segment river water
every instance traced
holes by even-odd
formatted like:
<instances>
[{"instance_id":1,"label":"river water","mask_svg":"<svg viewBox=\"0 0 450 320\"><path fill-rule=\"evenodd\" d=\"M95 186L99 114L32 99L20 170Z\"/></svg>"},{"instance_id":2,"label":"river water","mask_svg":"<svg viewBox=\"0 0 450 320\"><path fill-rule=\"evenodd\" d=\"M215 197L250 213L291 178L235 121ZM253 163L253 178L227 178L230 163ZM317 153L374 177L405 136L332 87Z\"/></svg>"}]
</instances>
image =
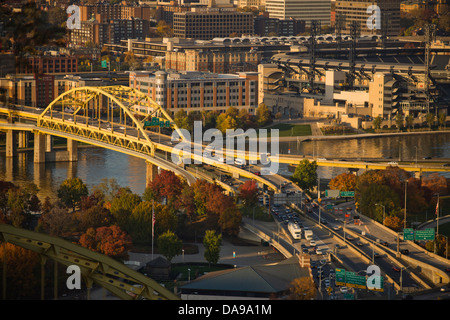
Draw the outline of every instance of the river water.
<instances>
[{"instance_id":1,"label":"river water","mask_svg":"<svg viewBox=\"0 0 450 320\"><path fill-rule=\"evenodd\" d=\"M39 198L44 199L47 195L51 198L56 198L56 191L65 178L77 176L85 182L89 189L98 184L105 178L115 178L119 185L130 188L133 192L142 195L145 189L145 172L146 168L144 160L106 149L94 147L78 147L78 162L71 163L67 162L49 163L37 165L33 163L33 151L23 152L13 159L6 159L4 151L0 153L0 180L10 181L19 185L29 182L34 182L39 188ZM383 158L390 157L395 161L400 159L414 162L416 158L416 152L419 160L424 157L441 158L450 158L450 133L411 135L355 139L331 140L296 142L280 142L280 153L302 154L314 156L321 158ZM319 176L325 179L329 179L347 170L342 168L320 167ZM287 166L280 166L281 174L288 174Z\"/></svg>"}]
</instances>

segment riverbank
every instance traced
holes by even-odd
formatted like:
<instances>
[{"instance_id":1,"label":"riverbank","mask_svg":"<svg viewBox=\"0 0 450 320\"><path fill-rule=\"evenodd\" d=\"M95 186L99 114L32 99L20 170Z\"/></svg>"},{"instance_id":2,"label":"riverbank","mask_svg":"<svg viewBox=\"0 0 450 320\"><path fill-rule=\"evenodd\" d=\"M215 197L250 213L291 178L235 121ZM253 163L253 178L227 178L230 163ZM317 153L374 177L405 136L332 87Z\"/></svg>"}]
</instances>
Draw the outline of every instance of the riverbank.
<instances>
[{"instance_id":1,"label":"riverbank","mask_svg":"<svg viewBox=\"0 0 450 320\"><path fill-rule=\"evenodd\" d=\"M439 130L437 131L426 131L404 132L375 133L356 134L348 135L320 135L302 136L298 136L280 137L278 138L280 142L301 141L330 140L355 139L362 139L373 138L386 137L397 136L414 135L437 134L450 134L450 130Z\"/></svg>"}]
</instances>

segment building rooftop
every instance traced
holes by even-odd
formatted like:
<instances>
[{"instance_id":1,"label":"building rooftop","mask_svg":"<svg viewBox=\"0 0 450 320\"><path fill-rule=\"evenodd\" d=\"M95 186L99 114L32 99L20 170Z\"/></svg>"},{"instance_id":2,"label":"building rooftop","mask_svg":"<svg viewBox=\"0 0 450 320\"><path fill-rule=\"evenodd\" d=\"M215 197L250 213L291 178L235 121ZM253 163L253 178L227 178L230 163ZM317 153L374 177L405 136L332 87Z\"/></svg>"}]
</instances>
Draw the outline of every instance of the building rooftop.
<instances>
[{"instance_id":1,"label":"building rooftop","mask_svg":"<svg viewBox=\"0 0 450 320\"><path fill-rule=\"evenodd\" d=\"M249 292L271 294L281 293L289 289L292 281L297 278L309 277L309 272L307 268L301 268L296 260L289 259L277 264L249 266L209 273L195 280L188 284L180 288L183 290L202 292L200 291L234 292Z\"/></svg>"}]
</instances>

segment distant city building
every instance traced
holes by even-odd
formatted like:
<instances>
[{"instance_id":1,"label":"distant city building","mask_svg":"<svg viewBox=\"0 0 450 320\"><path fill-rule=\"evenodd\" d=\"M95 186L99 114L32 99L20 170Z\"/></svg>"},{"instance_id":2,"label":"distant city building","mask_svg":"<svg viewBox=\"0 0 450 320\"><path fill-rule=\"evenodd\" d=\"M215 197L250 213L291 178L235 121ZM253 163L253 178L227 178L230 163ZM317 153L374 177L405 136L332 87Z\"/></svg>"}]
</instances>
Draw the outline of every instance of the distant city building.
<instances>
[{"instance_id":1,"label":"distant city building","mask_svg":"<svg viewBox=\"0 0 450 320\"><path fill-rule=\"evenodd\" d=\"M224 112L231 106L235 107L239 109L246 108L250 113L254 113L258 105L257 88L258 85L256 72L244 72L236 74L222 74L195 72L186 71L184 72L170 72L158 71L154 73L138 72L130 72L130 81L129 86L148 94L153 100L164 108L172 115L176 114L179 110L183 110L187 112L196 111L211 111Z\"/></svg>"},{"instance_id":2,"label":"distant city building","mask_svg":"<svg viewBox=\"0 0 450 320\"><path fill-rule=\"evenodd\" d=\"M366 13L369 6L375 5L380 8L381 16L381 20L385 14L387 18L387 35L398 35L400 31L400 6L401 0L362 0L364 1L356 0L336 0L335 7L336 18L339 16L345 16L345 25L342 34L349 34L350 30L350 24L354 21L359 22L361 30L361 34L381 34L381 29L369 29L367 23L368 18L373 14L371 13ZM382 21L380 27L385 28Z\"/></svg>"},{"instance_id":3,"label":"distant city building","mask_svg":"<svg viewBox=\"0 0 450 320\"><path fill-rule=\"evenodd\" d=\"M63 56L58 55L56 56L35 56L26 58L25 60L16 64L16 73L22 74L27 73L49 74L52 73L73 73L78 71L78 57Z\"/></svg>"},{"instance_id":4,"label":"distant city building","mask_svg":"<svg viewBox=\"0 0 450 320\"><path fill-rule=\"evenodd\" d=\"M124 82L125 74L113 74L116 80L110 81L109 78L105 78L105 74L99 73L91 73L89 74L55 75L43 74L32 74L28 75L24 74L18 75L8 76L0 78L0 88L6 90L9 103L34 107L44 108L61 94L73 88L79 87L90 86L128 85L128 75L126 75L126 82Z\"/></svg>"},{"instance_id":5,"label":"distant city building","mask_svg":"<svg viewBox=\"0 0 450 320\"><path fill-rule=\"evenodd\" d=\"M308 28L312 20L319 20L322 26L330 25L331 0L317 0L313 1L307 0L266 0L266 10L269 14L270 18L276 18L284 20L291 18L303 21L305 22Z\"/></svg>"},{"instance_id":6,"label":"distant city building","mask_svg":"<svg viewBox=\"0 0 450 320\"><path fill-rule=\"evenodd\" d=\"M252 8L263 9L264 8L266 4L266 0L239 0L238 3L238 7L243 8L250 7L248 8Z\"/></svg>"},{"instance_id":7,"label":"distant city building","mask_svg":"<svg viewBox=\"0 0 450 320\"><path fill-rule=\"evenodd\" d=\"M178 71L197 71L219 73L231 73L247 71L257 71L257 66L261 60L261 54L256 52L227 52L189 49L184 51L170 51L166 52L165 64L165 68Z\"/></svg>"},{"instance_id":8,"label":"distant city building","mask_svg":"<svg viewBox=\"0 0 450 320\"><path fill-rule=\"evenodd\" d=\"M295 36L301 33L305 32L305 22L300 20L292 19L286 19L270 18L262 15L255 18L255 34L259 36L274 36L272 35L281 36Z\"/></svg>"},{"instance_id":9,"label":"distant city building","mask_svg":"<svg viewBox=\"0 0 450 320\"><path fill-rule=\"evenodd\" d=\"M120 4L112 5L108 3L98 3L100 4L84 5L79 5L80 11L80 21L87 21L99 14L102 20L119 20L133 18L137 18L145 20L149 20L152 16L152 12L154 9L149 6L143 5L137 6L133 6Z\"/></svg>"},{"instance_id":10,"label":"distant city building","mask_svg":"<svg viewBox=\"0 0 450 320\"><path fill-rule=\"evenodd\" d=\"M183 52L187 50L194 50L206 52L232 53L236 54L241 53L250 53L255 52L261 56L260 60L268 59L275 53L291 51L292 41L283 37L270 37L278 39L270 41L265 37L238 37L234 38L226 37L224 38L215 38L211 40L182 39L180 38L148 38L144 40L129 39L120 41L120 44L107 44L106 46L110 52L117 54L122 54L128 51L140 57L146 57L150 56L157 57L166 57L166 52ZM252 64L253 55L248 55L247 62ZM239 58L242 63L247 60ZM249 64L245 67L251 67ZM209 71L214 72L210 69Z\"/></svg>"},{"instance_id":11,"label":"distant city building","mask_svg":"<svg viewBox=\"0 0 450 320\"><path fill-rule=\"evenodd\" d=\"M81 29L72 29L69 33L69 41L72 46L84 46L89 43L101 46L108 43L113 43L118 44L121 40L132 39L143 39L149 35L150 29L150 21L137 18L108 20L104 20L97 14L97 18L86 21L81 21Z\"/></svg>"},{"instance_id":12,"label":"distant city building","mask_svg":"<svg viewBox=\"0 0 450 320\"><path fill-rule=\"evenodd\" d=\"M210 40L219 37L228 37L232 35L242 36L243 35L251 35L254 31L254 22L253 13L249 12L238 12L233 9L223 8L208 8L200 9L196 8L189 12L174 13L173 18L173 37L190 38L205 40Z\"/></svg>"}]
</instances>

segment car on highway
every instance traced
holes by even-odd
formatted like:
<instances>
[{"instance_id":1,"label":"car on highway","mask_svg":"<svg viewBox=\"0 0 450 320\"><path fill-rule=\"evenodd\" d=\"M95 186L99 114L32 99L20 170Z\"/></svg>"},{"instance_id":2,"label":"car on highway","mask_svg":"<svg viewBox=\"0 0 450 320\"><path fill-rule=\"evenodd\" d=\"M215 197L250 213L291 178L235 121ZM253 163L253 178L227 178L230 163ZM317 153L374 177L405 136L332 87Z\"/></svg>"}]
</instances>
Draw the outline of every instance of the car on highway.
<instances>
[{"instance_id":1,"label":"car on highway","mask_svg":"<svg viewBox=\"0 0 450 320\"><path fill-rule=\"evenodd\" d=\"M348 288L346 287L341 287L340 290L340 292L345 293L349 292L348 291Z\"/></svg>"},{"instance_id":2,"label":"car on highway","mask_svg":"<svg viewBox=\"0 0 450 320\"><path fill-rule=\"evenodd\" d=\"M353 236L348 235L347 234L345 238L350 241L352 241L356 238L351 237Z\"/></svg>"},{"instance_id":3,"label":"car on highway","mask_svg":"<svg viewBox=\"0 0 450 320\"><path fill-rule=\"evenodd\" d=\"M360 246L360 247L364 245L365 244L360 241L358 241L357 240L356 245Z\"/></svg>"},{"instance_id":4,"label":"car on highway","mask_svg":"<svg viewBox=\"0 0 450 320\"><path fill-rule=\"evenodd\" d=\"M342 227L340 226L334 226L331 228L335 231L338 231L342 229Z\"/></svg>"},{"instance_id":5,"label":"car on highway","mask_svg":"<svg viewBox=\"0 0 450 320\"><path fill-rule=\"evenodd\" d=\"M256 174L254 175L261 176L261 172L259 171L257 171L253 173Z\"/></svg>"},{"instance_id":6,"label":"car on highway","mask_svg":"<svg viewBox=\"0 0 450 320\"><path fill-rule=\"evenodd\" d=\"M403 249L399 251L402 253L400 254L408 255L409 254L409 250L407 249Z\"/></svg>"},{"instance_id":7,"label":"car on highway","mask_svg":"<svg viewBox=\"0 0 450 320\"><path fill-rule=\"evenodd\" d=\"M316 244L315 240L310 240L310 244L309 242L310 247L312 247L316 246Z\"/></svg>"},{"instance_id":8,"label":"car on highway","mask_svg":"<svg viewBox=\"0 0 450 320\"><path fill-rule=\"evenodd\" d=\"M398 166L398 162L391 161L391 162L386 163L390 166Z\"/></svg>"},{"instance_id":9,"label":"car on highway","mask_svg":"<svg viewBox=\"0 0 450 320\"><path fill-rule=\"evenodd\" d=\"M396 272L400 272L400 268L396 266L394 266L393 265L392 270Z\"/></svg>"}]
</instances>

